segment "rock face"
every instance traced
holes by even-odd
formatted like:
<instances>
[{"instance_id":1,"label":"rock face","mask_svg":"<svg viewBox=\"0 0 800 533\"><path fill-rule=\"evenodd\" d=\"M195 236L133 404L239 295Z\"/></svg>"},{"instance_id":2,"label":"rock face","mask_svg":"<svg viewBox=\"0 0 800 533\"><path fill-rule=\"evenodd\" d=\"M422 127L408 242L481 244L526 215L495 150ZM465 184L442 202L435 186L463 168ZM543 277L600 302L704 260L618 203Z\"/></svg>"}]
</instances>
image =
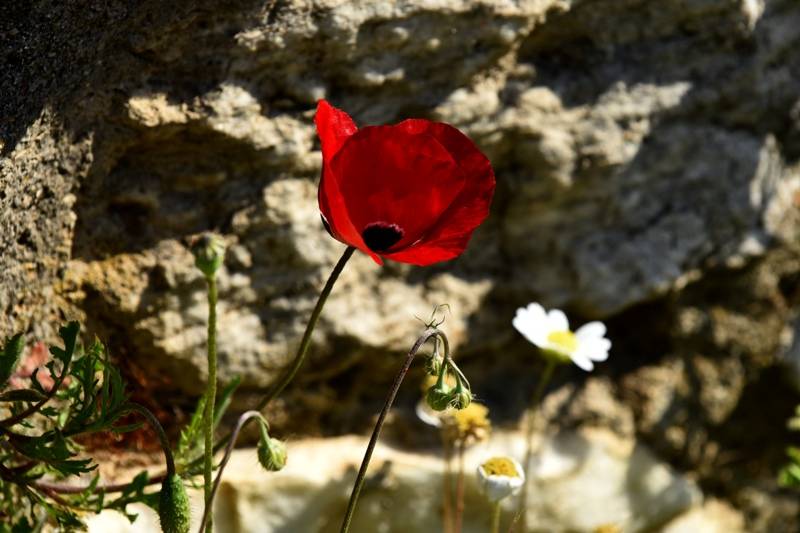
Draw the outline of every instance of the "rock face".
<instances>
[{"instance_id":1,"label":"rock face","mask_svg":"<svg viewBox=\"0 0 800 533\"><path fill-rule=\"evenodd\" d=\"M530 348L508 327L515 308L532 300L567 308L577 320L607 319L615 348L602 376L585 384L603 390L613 413L584 400L571 403L561 424L597 421L641 438L676 467L698 473L703 487L747 510L749 531L791 531L797 505L772 482L788 436L780 429L798 396L784 367L800 378L794 335L800 298L797 205L800 163L800 9L794 0L484 0L338 1L189 0L167 8L159 0L55 2L0 7L0 288L1 335L23 329L48 340L64 317L79 318L167 399L198 394L204 380L205 293L186 246L191 235L211 228L224 235L230 248L220 281L220 350L222 379L243 376L242 395L258 394L287 362L328 272L343 249L320 226L315 191L321 160L312 122L315 100L324 97L351 113L360 125L422 116L449 122L469 133L492 160L499 182L491 216L460 259L427 270L392 264L379 268L366 257L355 256L337 285L314 337L311 361L272 419L287 431L336 433L364 428L405 348L435 304L448 303L452 311L445 326L478 390L505 420L517 419L534 377ZM572 373L556 381L562 393L578 390Z\"/></svg>"}]
</instances>

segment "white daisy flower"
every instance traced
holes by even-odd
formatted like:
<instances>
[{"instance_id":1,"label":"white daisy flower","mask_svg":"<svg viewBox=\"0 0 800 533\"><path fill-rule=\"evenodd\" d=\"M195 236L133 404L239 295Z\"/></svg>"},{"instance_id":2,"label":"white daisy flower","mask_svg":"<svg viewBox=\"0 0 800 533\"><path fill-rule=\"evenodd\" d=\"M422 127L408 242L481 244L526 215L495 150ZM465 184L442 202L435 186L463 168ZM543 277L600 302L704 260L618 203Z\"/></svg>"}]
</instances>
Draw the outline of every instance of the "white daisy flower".
<instances>
[{"instance_id":1,"label":"white daisy flower","mask_svg":"<svg viewBox=\"0 0 800 533\"><path fill-rule=\"evenodd\" d=\"M425 401L421 401L416 404L415 411L418 418L424 423L431 426L439 428L443 426L443 418L441 412L437 412L430 408Z\"/></svg>"},{"instance_id":2,"label":"white daisy flower","mask_svg":"<svg viewBox=\"0 0 800 533\"><path fill-rule=\"evenodd\" d=\"M479 484L486 495L491 502L498 502L507 497L516 493L523 485L525 481L525 475L522 467L520 463L512 458L503 456L488 459L480 465L477 470Z\"/></svg>"},{"instance_id":3,"label":"white daisy flower","mask_svg":"<svg viewBox=\"0 0 800 533\"><path fill-rule=\"evenodd\" d=\"M593 362L605 361L608 357L611 346L610 340L605 338L606 328L602 322L596 321L587 323L579 328L574 333L570 330L567 317L561 310L553 309L548 312L538 303L530 303L527 307L517 309L516 315L512 322L513 326L529 341L545 351L564 359L569 359L582 369L590 372L594 367Z\"/></svg>"}]
</instances>

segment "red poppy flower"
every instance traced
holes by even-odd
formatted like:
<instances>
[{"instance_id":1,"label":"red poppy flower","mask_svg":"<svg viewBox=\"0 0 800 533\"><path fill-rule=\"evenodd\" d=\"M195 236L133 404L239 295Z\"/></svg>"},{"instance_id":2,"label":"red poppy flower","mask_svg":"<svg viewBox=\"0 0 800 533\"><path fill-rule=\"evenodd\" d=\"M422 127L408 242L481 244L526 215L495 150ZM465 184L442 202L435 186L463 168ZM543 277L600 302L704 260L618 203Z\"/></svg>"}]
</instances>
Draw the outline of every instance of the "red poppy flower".
<instances>
[{"instance_id":1,"label":"red poppy flower","mask_svg":"<svg viewBox=\"0 0 800 533\"><path fill-rule=\"evenodd\" d=\"M372 126L359 129L346 113L321 100L318 104L315 120L322 147L323 169L319 192L319 204L325 226L335 238L368 254L380 265L383 258L423 266L457 257L464 251L472 233L487 217L495 186L495 178L489 161L466 136L450 125L419 119L410 119L391 126Z\"/></svg>"}]
</instances>

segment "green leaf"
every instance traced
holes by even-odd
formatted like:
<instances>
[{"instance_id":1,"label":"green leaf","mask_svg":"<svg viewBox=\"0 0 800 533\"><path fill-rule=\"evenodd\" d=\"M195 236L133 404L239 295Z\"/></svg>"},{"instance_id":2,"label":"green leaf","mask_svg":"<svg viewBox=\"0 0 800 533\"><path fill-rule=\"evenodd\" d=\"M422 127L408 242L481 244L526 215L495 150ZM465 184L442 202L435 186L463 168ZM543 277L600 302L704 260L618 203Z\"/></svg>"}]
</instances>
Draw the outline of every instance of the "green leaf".
<instances>
[{"instance_id":1,"label":"green leaf","mask_svg":"<svg viewBox=\"0 0 800 533\"><path fill-rule=\"evenodd\" d=\"M214 411L213 425L215 429L219 424L225 412L230 405L233 394L241 382L241 377L235 376L223 389L219 394L217 404Z\"/></svg>"},{"instance_id":2,"label":"green leaf","mask_svg":"<svg viewBox=\"0 0 800 533\"><path fill-rule=\"evenodd\" d=\"M11 390L0 394L0 402L38 402L46 397L39 391L32 389L20 389L18 390Z\"/></svg>"},{"instance_id":3,"label":"green leaf","mask_svg":"<svg viewBox=\"0 0 800 533\"><path fill-rule=\"evenodd\" d=\"M50 352L56 359L61 361L66 366L70 363L74 355L77 341L77 337L80 329L78 322L72 321L59 329L59 334L64 342L64 348L63 350L57 347L51 347Z\"/></svg>"},{"instance_id":4,"label":"green leaf","mask_svg":"<svg viewBox=\"0 0 800 533\"><path fill-rule=\"evenodd\" d=\"M18 363L24 347L24 339L21 333L7 339L0 354L0 386L4 386L15 370Z\"/></svg>"},{"instance_id":5,"label":"green leaf","mask_svg":"<svg viewBox=\"0 0 800 533\"><path fill-rule=\"evenodd\" d=\"M194 412L188 424L181 432L177 448L175 453L176 459L180 463L189 463L193 458L194 452L198 447L202 436L203 422L203 417L206 401L205 394L199 398Z\"/></svg>"}]
</instances>

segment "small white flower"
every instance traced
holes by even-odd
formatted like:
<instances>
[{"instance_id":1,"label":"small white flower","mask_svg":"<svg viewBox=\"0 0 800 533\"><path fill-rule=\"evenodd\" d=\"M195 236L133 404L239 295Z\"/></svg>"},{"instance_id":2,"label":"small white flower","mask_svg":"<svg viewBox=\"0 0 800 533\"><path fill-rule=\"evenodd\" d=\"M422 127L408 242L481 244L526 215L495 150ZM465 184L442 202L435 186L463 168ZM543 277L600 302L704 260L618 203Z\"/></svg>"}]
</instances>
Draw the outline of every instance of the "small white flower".
<instances>
[{"instance_id":1,"label":"small white flower","mask_svg":"<svg viewBox=\"0 0 800 533\"><path fill-rule=\"evenodd\" d=\"M585 324L573 333L570 329L566 315L560 310L554 308L548 312L538 303L530 303L527 307L517 309L516 315L512 322L513 326L529 341L542 349L572 360L577 366L586 371L591 371L594 367L593 362L605 361L608 357L611 346L610 340L605 338L606 328L602 322L595 321Z\"/></svg>"},{"instance_id":2,"label":"small white flower","mask_svg":"<svg viewBox=\"0 0 800 533\"><path fill-rule=\"evenodd\" d=\"M421 401L416 404L415 412L418 418L424 423L431 426L439 428L443 426L442 414L441 412L437 412L430 408L425 401Z\"/></svg>"},{"instance_id":3,"label":"small white flower","mask_svg":"<svg viewBox=\"0 0 800 533\"><path fill-rule=\"evenodd\" d=\"M479 465L477 470L479 483L488 498L492 502L497 502L509 496L514 494L522 487L525 482L525 475L522 467L520 463L512 458L501 456L491 458Z\"/></svg>"}]
</instances>

